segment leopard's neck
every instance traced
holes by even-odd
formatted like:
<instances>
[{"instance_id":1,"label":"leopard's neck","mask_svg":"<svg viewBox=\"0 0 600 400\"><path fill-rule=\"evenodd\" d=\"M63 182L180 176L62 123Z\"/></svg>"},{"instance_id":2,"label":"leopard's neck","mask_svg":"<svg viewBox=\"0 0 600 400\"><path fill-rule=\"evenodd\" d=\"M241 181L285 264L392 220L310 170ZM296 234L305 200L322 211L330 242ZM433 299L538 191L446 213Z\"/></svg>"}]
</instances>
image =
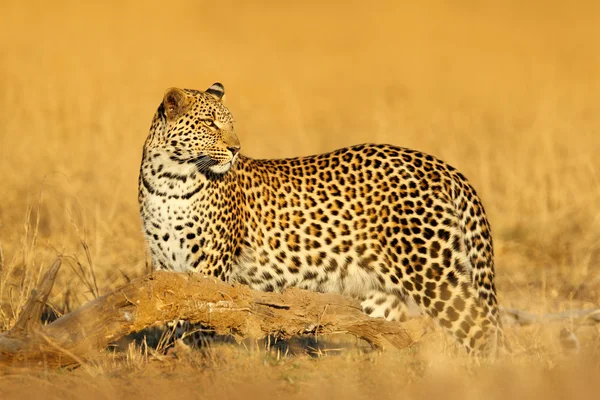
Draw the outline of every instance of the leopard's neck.
<instances>
[{"instance_id":1,"label":"leopard's neck","mask_svg":"<svg viewBox=\"0 0 600 400\"><path fill-rule=\"evenodd\" d=\"M147 239L152 256L154 268L172 270L182 272L199 269L209 273L212 267L215 275L227 274L231 265L221 265L219 259L223 251L230 251L233 257L234 245L230 250L218 249L216 243L228 236L233 246L242 233L243 225L240 216L239 210L227 209L235 204L243 208L243 198L238 182L237 172L235 168L222 175L209 176L198 171L194 165L181 165L173 162L160 153L146 152L144 156L140 173L139 186L140 209ZM229 220L218 220L217 214L230 216ZM227 200L233 197L239 198L238 204Z\"/></svg>"}]
</instances>

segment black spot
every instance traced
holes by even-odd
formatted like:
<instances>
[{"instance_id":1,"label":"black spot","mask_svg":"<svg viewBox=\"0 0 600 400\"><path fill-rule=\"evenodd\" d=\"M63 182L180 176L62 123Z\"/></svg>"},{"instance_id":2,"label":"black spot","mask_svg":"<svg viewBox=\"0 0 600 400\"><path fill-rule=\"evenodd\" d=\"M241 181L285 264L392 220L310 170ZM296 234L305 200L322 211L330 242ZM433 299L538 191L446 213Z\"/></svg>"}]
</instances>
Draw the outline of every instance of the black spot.
<instances>
[{"instance_id":1,"label":"black spot","mask_svg":"<svg viewBox=\"0 0 600 400\"><path fill-rule=\"evenodd\" d=\"M447 281L454 287L456 287L458 284L458 279L456 275L453 271L449 271L447 275Z\"/></svg>"},{"instance_id":2,"label":"black spot","mask_svg":"<svg viewBox=\"0 0 600 400\"><path fill-rule=\"evenodd\" d=\"M452 239L452 247L455 252L460 252L461 248L461 244L460 239L458 235L454 235Z\"/></svg>"},{"instance_id":3,"label":"black spot","mask_svg":"<svg viewBox=\"0 0 600 400\"><path fill-rule=\"evenodd\" d=\"M447 329L450 329L452 326L451 322L446 319L442 318L441 317L438 321L439 324L443 327Z\"/></svg>"},{"instance_id":4,"label":"black spot","mask_svg":"<svg viewBox=\"0 0 600 400\"><path fill-rule=\"evenodd\" d=\"M290 267L296 271L297 273L301 265L301 261L299 257L298 256L295 256L291 257L292 267ZM291 270L290 271L291 273Z\"/></svg>"},{"instance_id":5,"label":"black spot","mask_svg":"<svg viewBox=\"0 0 600 400\"><path fill-rule=\"evenodd\" d=\"M435 282L426 282L425 285L425 291L424 293L427 298L434 299L436 298L436 291L435 293L436 286Z\"/></svg>"},{"instance_id":6,"label":"black spot","mask_svg":"<svg viewBox=\"0 0 600 400\"><path fill-rule=\"evenodd\" d=\"M271 280L272 278L272 276L270 272L266 271L264 271L262 275L262 278L266 280Z\"/></svg>"},{"instance_id":7,"label":"black spot","mask_svg":"<svg viewBox=\"0 0 600 400\"><path fill-rule=\"evenodd\" d=\"M443 264L445 268L449 268L451 265L451 258L452 254L450 249L446 248L443 252Z\"/></svg>"},{"instance_id":8,"label":"black spot","mask_svg":"<svg viewBox=\"0 0 600 400\"><path fill-rule=\"evenodd\" d=\"M311 271L306 271L303 276L304 280L314 280L318 276L317 272Z\"/></svg>"},{"instance_id":9,"label":"black spot","mask_svg":"<svg viewBox=\"0 0 600 400\"><path fill-rule=\"evenodd\" d=\"M465 303L463 299L459 297L456 297L453 304L454 306L459 312L464 310L465 308Z\"/></svg>"},{"instance_id":10,"label":"black spot","mask_svg":"<svg viewBox=\"0 0 600 400\"><path fill-rule=\"evenodd\" d=\"M466 334L468 334L472 325L470 324L465 320L460 325L462 331Z\"/></svg>"},{"instance_id":11,"label":"black spot","mask_svg":"<svg viewBox=\"0 0 600 400\"><path fill-rule=\"evenodd\" d=\"M441 240L448 241L450 238L450 234L447 230L443 229L439 229L438 232L438 238L443 239Z\"/></svg>"},{"instance_id":12,"label":"black spot","mask_svg":"<svg viewBox=\"0 0 600 400\"><path fill-rule=\"evenodd\" d=\"M427 297L423 297L422 302L422 303L427 309L430 306L431 300Z\"/></svg>"},{"instance_id":13,"label":"black spot","mask_svg":"<svg viewBox=\"0 0 600 400\"><path fill-rule=\"evenodd\" d=\"M334 258L330 259L329 264L325 266L325 271L330 272L336 271L338 268L338 263Z\"/></svg>"},{"instance_id":14,"label":"black spot","mask_svg":"<svg viewBox=\"0 0 600 400\"><path fill-rule=\"evenodd\" d=\"M424 228L423 231L423 237L427 240L431 239L434 235L434 231L432 229L428 228ZM437 243L436 241L435 243ZM439 244L438 245L439 247Z\"/></svg>"},{"instance_id":15,"label":"black spot","mask_svg":"<svg viewBox=\"0 0 600 400\"><path fill-rule=\"evenodd\" d=\"M446 301L450 299L451 297L451 293L448 289L448 284L445 282L441 284L439 288L440 290L440 297L441 299Z\"/></svg>"},{"instance_id":16,"label":"black spot","mask_svg":"<svg viewBox=\"0 0 600 400\"><path fill-rule=\"evenodd\" d=\"M446 313L450 321L456 321L459 319L459 315L453 307L449 306L446 311Z\"/></svg>"},{"instance_id":17,"label":"black spot","mask_svg":"<svg viewBox=\"0 0 600 400\"><path fill-rule=\"evenodd\" d=\"M266 285L263 289L263 291L268 292L273 292L274 290L274 288L272 284L270 284Z\"/></svg>"}]
</instances>

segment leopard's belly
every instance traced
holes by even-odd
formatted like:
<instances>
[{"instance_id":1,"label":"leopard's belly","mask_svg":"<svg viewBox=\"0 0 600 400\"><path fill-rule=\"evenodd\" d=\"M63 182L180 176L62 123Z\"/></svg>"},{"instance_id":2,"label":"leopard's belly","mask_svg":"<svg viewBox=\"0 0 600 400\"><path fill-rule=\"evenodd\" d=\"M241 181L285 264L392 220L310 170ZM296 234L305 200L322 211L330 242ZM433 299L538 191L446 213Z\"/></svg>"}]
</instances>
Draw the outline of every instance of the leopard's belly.
<instances>
[{"instance_id":1,"label":"leopard's belly","mask_svg":"<svg viewBox=\"0 0 600 400\"><path fill-rule=\"evenodd\" d=\"M245 247L238 258L234 259L231 280L249 285L253 289L264 291L279 291L289 287L297 287L303 289L320 292L332 292L363 299L369 290L382 288L386 285L384 277L379 271L386 268L383 260L378 259L374 252L369 255L360 255L353 249L344 254L336 254L327 248L313 249L304 249L285 258L277 254L271 254L264 249Z\"/></svg>"}]
</instances>

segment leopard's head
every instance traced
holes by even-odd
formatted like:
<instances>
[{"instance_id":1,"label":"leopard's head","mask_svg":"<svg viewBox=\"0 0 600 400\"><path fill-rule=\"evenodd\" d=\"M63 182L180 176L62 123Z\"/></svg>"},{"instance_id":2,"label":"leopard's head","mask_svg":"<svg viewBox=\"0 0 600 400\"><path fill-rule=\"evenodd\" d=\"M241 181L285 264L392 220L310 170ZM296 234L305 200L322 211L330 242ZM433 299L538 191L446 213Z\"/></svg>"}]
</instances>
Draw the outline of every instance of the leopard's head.
<instances>
[{"instance_id":1,"label":"leopard's head","mask_svg":"<svg viewBox=\"0 0 600 400\"><path fill-rule=\"evenodd\" d=\"M236 162L240 148L240 143L234 131L232 115L223 102L225 93L223 85L219 83L215 83L204 92L195 90L174 88L168 89L158 110L149 139L146 144L146 150L158 153L184 168L192 167L203 173L224 174L228 172Z\"/></svg>"}]
</instances>

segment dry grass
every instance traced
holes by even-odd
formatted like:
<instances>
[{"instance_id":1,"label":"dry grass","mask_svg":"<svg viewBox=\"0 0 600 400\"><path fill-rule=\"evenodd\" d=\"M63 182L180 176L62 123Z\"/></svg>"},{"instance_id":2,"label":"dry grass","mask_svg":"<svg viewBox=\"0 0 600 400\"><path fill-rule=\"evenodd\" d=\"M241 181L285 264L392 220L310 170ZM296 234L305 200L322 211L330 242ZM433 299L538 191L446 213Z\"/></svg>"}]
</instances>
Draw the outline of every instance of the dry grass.
<instances>
[{"instance_id":1,"label":"dry grass","mask_svg":"<svg viewBox=\"0 0 600 400\"><path fill-rule=\"evenodd\" d=\"M225 84L244 154L256 157L281 157L322 152L350 144L369 141L393 143L433 153L465 172L483 197L496 239L498 287L502 304L539 313L600 304L600 7L596 1L430 1L418 3L301 2L292 6L284 2L134 2L106 4L69 1L0 3L0 56L0 330L8 328L41 272L59 253L70 257L72 269L63 269L51 303L59 311L69 310L147 270L137 206L137 172L144 138L163 91L170 85L202 89L218 80ZM555 325L508 329L518 353L500 365L476 367L447 349L380 355L346 351L341 356L272 358L269 353L224 347L186 361L147 361L134 350L127 363L115 357L74 372L43 372L0 376L0 394L34 398L41 393L55 398L168 396L176 389L191 397L249 397L271 392L296 398L339 396L433 398L441 396L479 398L489 389L494 397L579 397L598 387L600 332L568 320ZM558 346L557 331L564 325L582 337L582 355L565 357ZM428 343L445 342L437 333L428 333Z\"/></svg>"}]
</instances>

